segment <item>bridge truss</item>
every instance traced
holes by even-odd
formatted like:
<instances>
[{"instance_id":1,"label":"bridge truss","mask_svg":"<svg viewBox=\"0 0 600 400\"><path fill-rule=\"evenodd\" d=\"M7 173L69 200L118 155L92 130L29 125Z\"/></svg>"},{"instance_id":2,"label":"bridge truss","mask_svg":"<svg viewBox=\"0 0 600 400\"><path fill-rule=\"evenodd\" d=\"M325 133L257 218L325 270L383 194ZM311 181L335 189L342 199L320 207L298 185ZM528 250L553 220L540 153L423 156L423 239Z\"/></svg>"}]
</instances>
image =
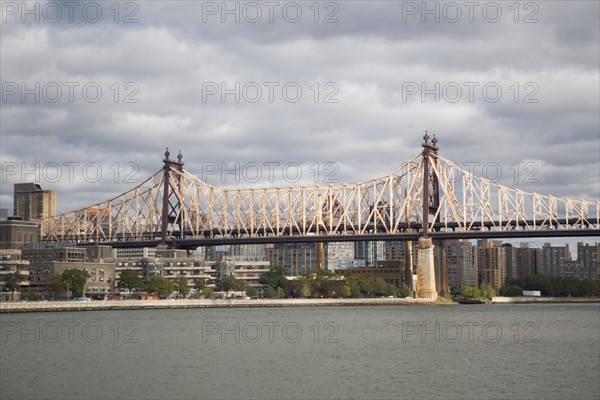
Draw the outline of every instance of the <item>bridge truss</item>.
<instances>
[{"instance_id":1,"label":"bridge truss","mask_svg":"<svg viewBox=\"0 0 600 400\"><path fill-rule=\"evenodd\" d=\"M476 176L438 154L437 140L425 134L423 151L386 176L355 184L304 187L229 189L208 185L183 168L182 154L173 161L167 149L163 168L136 187L118 196L95 205L41 220L42 241L70 241L80 243L104 243L118 246L149 245L176 241L180 244L198 245L207 244L366 240L406 240L428 235L441 238L580 236L600 236L600 200L579 200L532 193L506 187Z\"/></svg>"}]
</instances>

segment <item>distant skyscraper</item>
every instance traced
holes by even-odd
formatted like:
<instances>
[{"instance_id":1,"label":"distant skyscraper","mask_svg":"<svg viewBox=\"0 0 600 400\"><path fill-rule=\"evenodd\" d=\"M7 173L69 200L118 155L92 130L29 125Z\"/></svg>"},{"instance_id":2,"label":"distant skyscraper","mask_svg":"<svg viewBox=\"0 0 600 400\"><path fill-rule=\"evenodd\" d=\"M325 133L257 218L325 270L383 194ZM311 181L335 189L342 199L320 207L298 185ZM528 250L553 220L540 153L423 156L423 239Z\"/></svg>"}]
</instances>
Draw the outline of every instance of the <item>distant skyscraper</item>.
<instances>
[{"instance_id":1,"label":"distant skyscraper","mask_svg":"<svg viewBox=\"0 0 600 400\"><path fill-rule=\"evenodd\" d=\"M377 261L385 261L386 257L385 250L385 242L379 241L361 241L355 243L355 259L364 259L367 267L372 267L376 266Z\"/></svg>"},{"instance_id":2,"label":"distant skyscraper","mask_svg":"<svg viewBox=\"0 0 600 400\"><path fill-rule=\"evenodd\" d=\"M598 261L600 250L600 244L591 245L580 243L577 244L577 260L572 260L568 244L564 246L553 247L548 243L544 244L541 251L539 274L567 277L574 277L580 279L597 279L599 276L598 265Z\"/></svg>"},{"instance_id":3,"label":"distant skyscraper","mask_svg":"<svg viewBox=\"0 0 600 400\"><path fill-rule=\"evenodd\" d=\"M600 279L600 243L596 243L595 245L584 244L578 241L577 247L578 261L581 265L582 269L582 278L591 279Z\"/></svg>"},{"instance_id":4,"label":"distant skyscraper","mask_svg":"<svg viewBox=\"0 0 600 400\"><path fill-rule=\"evenodd\" d=\"M478 242L477 251L477 263L479 279L479 283L487 283L497 288L501 288L504 285L506 277L506 252L502 242L500 241L493 241L491 242L484 241Z\"/></svg>"},{"instance_id":5,"label":"distant skyscraper","mask_svg":"<svg viewBox=\"0 0 600 400\"><path fill-rule=\"evenodd\" d=\"M56 192L52 190L43 190L39 184L31 183L18 183L14 185L14 216L20 217L24 220L38 220L47 217L52 216L56 214Z\"/></svg>"},{"instance_id":6,"label":"distant skyscraper","mask_svg":"<svg viewBox=\"0 0 600 400\"><path fill-rule=\"evenodd\" d=\"M332 242L326 244L325 253L325 268L334 271L340 269L350 268L355 266L354 259L354 242Z\"/></svg>"},{"instance_id":7,"label":"distant skyscraper","mask_svg":"<svg viewBox=\"0 0 600 400\"><path fill-rule=\"evenodd\" d=\"M529 275L533 275L538 273L538 269L540 257L540 249L537 247L530 247L528 243L520 243L519 248L517 248L517 277L520 277Z\"/></svg>"},{"instance_id":8,"label":"distant skyscraper","mask_svg":"<svg viewBox=\"0 0 600 400\"><path fill-rule=\"evenodd\" d=\"M248 245L232 245L229 250L230 256L234 258L239 261L263 261L268 260L268 253L267 249L273 245L259 244L250 244Z\"/></svg>"},{"instance_id":9,"label":"distant skyscraper","mask_svg":"<svg viewBox=\"0 0 600 400\"><path fill-rule=\"evenodd\" d=\"M474 286L478 285L478 280L476 264L473 259L473 247L469 241L447 240L445 243L447 268L448 272L448 282L450 287L457 288L464 286Z\"/></svg>"},{"instance_id":10,"label":"distant skyscraper","mask_svg":"<svg viewBox=\"0 0 600 400\"><path fill-rule=\"evenodd\" d=\"M506 279L518 279L518 248L513 247L510 243L504 243L505 255L506 275Z\"/></svg>"},{"instance_id":11,"label":"distant skyscraper","mask_svg":"<svg viewBox=\"0 0 600 400\"><path fill-rule=\"evenodd\" d=\"M303 274L307 270L317 270L317 245L314 243L285 243L283 244L277 244L272 248L268 249L269 260L271 266L283 266L285 269L285 274L289 276L295 276Z\"/></svg>"},{"instance_id":12,"label":"distant skyscraper","mask_svg":"<svg viewBox=\"0 0 600 400\"><path fill-rule=\"evenodd\" d=\"M568 244L564 246L553 247L550 243L545 243L542 248L541 253L540 269L538 273L542 275L552 275L557 276L561 275L561 267L566 263L571 261L571 256Z\"/></svg>"},{"instance_id":13,"label":"distant skyscraper","mask_svg":"<svg viewBox=\"0 0 600 400\"><path fill-rule=\"evenodd\" d=\"M385 242L385 246L386 260L398 260L405 261L406 247L406 243L403 241L391 241L389 242Z\"/></svg>"}]
</instances>

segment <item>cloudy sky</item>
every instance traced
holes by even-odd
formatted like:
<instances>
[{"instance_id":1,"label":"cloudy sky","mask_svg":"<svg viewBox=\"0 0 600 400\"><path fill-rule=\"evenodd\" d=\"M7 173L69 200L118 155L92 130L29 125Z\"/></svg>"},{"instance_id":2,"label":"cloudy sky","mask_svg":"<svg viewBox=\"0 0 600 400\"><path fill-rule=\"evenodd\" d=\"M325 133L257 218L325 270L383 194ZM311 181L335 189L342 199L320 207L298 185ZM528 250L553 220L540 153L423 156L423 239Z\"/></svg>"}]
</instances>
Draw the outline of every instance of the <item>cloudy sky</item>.
<instances>
[{"instance_id":1,"label":"cloudy sky","mask_svg":"<svg viewBox=\"0 0 600 400\"><path fill-rule=\"evenodd\" d=\"M159 169L165 148L183 152L186 169L212 184L231 187L346 182L356 182L387 174L418 153L425 129L439 138L440 154L502 184L544 194L593 199L600 197L599 2L563 1L511 2L407 2L381 1L289 2L194 2L190 1L80 2L2 2L1 47L1 207L12 208L12 185L16 182L37 180L43 188L57 190L59 213L90 205L128 190ZM256 184L256 165L261 166L261 178Z\"/></svg>"}]
</instances>

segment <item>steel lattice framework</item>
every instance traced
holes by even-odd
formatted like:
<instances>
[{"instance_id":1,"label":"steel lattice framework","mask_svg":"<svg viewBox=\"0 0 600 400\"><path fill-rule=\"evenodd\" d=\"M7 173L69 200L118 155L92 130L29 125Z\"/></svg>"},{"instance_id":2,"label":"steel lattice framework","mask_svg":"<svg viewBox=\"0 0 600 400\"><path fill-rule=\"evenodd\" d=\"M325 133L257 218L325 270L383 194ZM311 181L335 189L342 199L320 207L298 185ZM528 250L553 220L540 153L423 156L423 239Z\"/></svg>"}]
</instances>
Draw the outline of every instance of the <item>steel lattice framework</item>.
<instances>
[{"instance_id":1,"label":"steel lattice framework","mask_svg":"<svg viewBox=\"0 0 600 400\"><path fill-rule=\"evenodd\" d=\"M445 238L560 236L598 236L600 232L600 201L568 199L511 189L474 175L437 154L437 140L425 134L422 152L386 176L361 183L324 186L274 188L228 189L208 185L184 169L181 153L176 161L170 159L166 150L163 168L132 190L104 202L40 221L42 241L71 241L81 243L128 244L176 241L195 244L212 243L263 243L285 241L398 240L430 235Z\"/></svg>"}]
</instances>

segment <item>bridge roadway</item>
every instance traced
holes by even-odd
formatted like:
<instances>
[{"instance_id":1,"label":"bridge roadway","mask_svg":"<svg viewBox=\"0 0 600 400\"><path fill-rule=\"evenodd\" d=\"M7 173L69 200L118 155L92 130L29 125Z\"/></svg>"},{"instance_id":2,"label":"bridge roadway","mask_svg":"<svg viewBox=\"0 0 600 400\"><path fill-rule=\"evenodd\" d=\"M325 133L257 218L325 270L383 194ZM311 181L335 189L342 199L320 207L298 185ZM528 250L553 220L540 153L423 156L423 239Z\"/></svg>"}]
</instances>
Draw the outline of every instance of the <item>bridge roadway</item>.
<instances>
[{"instance_id":1,"label":"bridge roadway","mask_svg":"<svg viewBox=\"0 0 600 400\"><path fill-rule=\"evenodd\" d=\"M184 232L183 237L178 231L176 237L171 237L167 244L173 248L190 249L202 246L209 246L243 244L298 243L365 241L415 241L422 237L422 225L417 223L399 224L399 233L376 233L373 225L366 227L369 233L359 234L349 234L340 229L336 235L327 234L324 228L319 229L318 235L316 229L312 229L303 234L299 229L284 229L280 235L275 236L260 229L254 231L255 236L250 236L241 230L233 229L227 232L227 236L222 236L222 232L216 229L204 231L204 238L192 238L189 232ZM471 230L464 231L458 223L437 223L433 225L433 230L428 233L434 240L455 239L486 239L572 237L595 237L600 238L600 227L592 223L583 228L573 228L572 225L582 225L579 219L573 218L568 220L562 219L555 220L550 223L541 224L537 221L537 226L534 230L534 220L514 222L503 226L511 226L513 230L498 229L497 222L485 221L472 222ZM118 240L112 241L101 240L90 242L92 238L88 237L86 242L73 242L79 246L85 246L101 244L118 248L153 247L161 243L161 232L145 234L145 239L139 240L132 238L122 237ZM559 228L562 226L569 226L572 228ZM381 230L383 225L376 227Z\"/></svg>"}]
</instances>

